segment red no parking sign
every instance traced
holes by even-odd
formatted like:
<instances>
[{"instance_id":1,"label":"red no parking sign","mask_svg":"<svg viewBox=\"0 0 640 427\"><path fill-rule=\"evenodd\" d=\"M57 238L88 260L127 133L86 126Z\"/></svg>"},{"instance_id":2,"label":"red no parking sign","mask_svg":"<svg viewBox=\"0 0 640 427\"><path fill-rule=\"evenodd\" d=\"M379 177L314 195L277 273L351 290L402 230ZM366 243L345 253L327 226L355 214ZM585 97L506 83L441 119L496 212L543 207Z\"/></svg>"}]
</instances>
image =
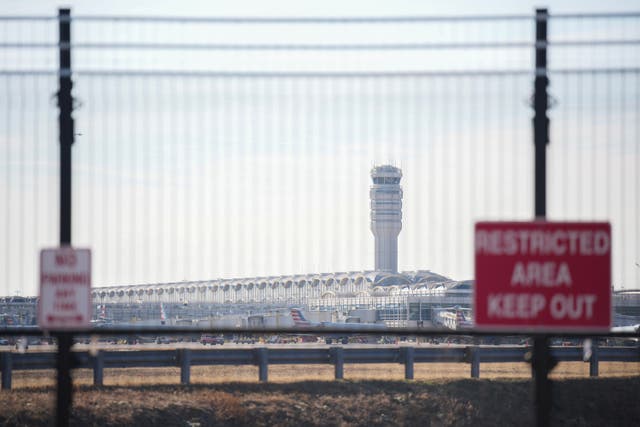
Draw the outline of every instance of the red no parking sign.
<instances>
[{"instance_id":1,"label":"red no parking sign","mask_svg":"<svg viewBox=\"0 0 640 427\"><path fill-rule=\"evenodd\" d=\"M510 330L589 331L609 330L611 323L611 232L609 223L563 222L479 222L475 228L475 320L478 328Z\"/></svg>"},{"instance_id":2,"label":"red no parking sign","mask_svg":"<svg viewBox=\"0 0 640 427\"><path fill-rule=\"evenodd\" d=\"M91 289L91 253L89 249L77 249L69 247L51 249L42 249L40 256L40 296L38 308L38 324L42 329L53 330L85 329L90 327L91 311L90 293Z\"/></svg>"}]
</instances>

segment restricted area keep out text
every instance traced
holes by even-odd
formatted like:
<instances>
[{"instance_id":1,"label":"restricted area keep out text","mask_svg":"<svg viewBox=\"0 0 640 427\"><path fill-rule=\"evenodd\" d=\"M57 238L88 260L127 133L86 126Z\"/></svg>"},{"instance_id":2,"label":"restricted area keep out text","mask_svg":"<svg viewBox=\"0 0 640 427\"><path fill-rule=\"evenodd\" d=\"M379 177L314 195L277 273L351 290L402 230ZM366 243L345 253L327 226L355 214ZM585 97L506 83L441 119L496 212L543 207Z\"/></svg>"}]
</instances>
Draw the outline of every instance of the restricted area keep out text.
<instances>
[{"instance_id":1,"label":"restricted area keep out text","mask_svg":"<svg viewBox=\"0 0 640 427\"><path fill-rule=\"evenodd\" d=\"M475 302L476 322L478 327L514 328L527 327L546 329L608 329L610 325L611 277L610 259L611 253L611 234L609 223L507 222L476 223L475 238L476 280Z\"/></svg>"}]
</instances>

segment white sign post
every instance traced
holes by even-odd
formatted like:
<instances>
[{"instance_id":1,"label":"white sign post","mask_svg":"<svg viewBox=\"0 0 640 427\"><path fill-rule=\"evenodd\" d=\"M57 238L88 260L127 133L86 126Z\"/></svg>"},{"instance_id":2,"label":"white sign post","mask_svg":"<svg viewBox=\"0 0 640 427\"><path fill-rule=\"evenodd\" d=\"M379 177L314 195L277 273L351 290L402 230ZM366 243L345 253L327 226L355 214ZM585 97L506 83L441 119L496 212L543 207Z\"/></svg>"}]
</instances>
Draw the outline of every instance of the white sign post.
<instances>
[{"instance_id":1,"label":"white sign post","mask_svg":"<svg viewBox=\"0 0 640 427\"><path fill-rule=\"evenodd\" d=\"M91 253L89 249L77 249L69 247L51 249L42 249L40 256L40 298L38 308L38 324L41 329L50 330L66 330L89 329L91 322Z\"/></svg>"}]
</instances>

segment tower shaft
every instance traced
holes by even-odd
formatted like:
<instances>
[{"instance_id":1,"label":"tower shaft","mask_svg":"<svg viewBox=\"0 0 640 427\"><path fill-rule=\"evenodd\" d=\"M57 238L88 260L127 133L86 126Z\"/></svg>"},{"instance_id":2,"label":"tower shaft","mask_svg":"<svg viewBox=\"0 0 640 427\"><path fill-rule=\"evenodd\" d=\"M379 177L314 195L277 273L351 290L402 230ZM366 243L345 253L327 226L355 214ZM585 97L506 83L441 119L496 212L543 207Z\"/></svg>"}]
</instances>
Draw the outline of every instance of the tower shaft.
<instances>
[{"instance_id":1,"label":"tower shaft","mask_svg":"<svg viewBox=\"0 0 640 427\"><path fill-rule=\"evenodd\" d=\"M381 271L398 272L398 248L397 239L402 227L402 199L403 193L400 184L402 174L401 169L388 165L374 167L371 172L373 183L370 190L371 208L371 230L375 237L375 270Z\"/></svg>"}]
</instances>

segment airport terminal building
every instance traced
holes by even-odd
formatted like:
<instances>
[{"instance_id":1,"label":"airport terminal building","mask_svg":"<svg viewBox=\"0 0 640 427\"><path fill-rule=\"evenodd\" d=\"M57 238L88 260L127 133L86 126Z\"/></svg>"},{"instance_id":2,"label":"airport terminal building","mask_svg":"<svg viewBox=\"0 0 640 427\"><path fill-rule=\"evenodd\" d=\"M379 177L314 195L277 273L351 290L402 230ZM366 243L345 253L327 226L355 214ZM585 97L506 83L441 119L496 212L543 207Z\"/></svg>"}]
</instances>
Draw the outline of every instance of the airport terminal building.
<instances>
[{"instance_id":1,"label":"airport terminal building","mask_svg":"<svg viewBox=\"0 0 640 427\"><path fill-rule=\"evenodd\" d=\"M370 226L375 239L375 270L361 271L205 280L96 287L91 291L96 318L99 310L115 321L146 321L160 318L160 306L171 323L177 320L187 323L232 314L252 314L291 307L299 307L311 312L332 313L342 318L352 317L354 321L373 322L384 322L390 326L428 326L434 316L435 309L454 307L470 310L472 306L474 280L457 281L428 270L397 272L398 258L397 238L402 228L402 189L400 185L402 171L392 165L375 166L371 171L372 184L370 188L371 218ZM640 292L614 292L614 324L637 323L640 316ZM36 307L34 298L31 303L25 302L22 319L31 319L29 306Z\"/></svg>"},{"instance_id":2,"label":"airport terminal building","mask_svg":"<svg viewBox=\"0 0 640 427\"><path fill-rule=\"evenodd\" d=\"M254 312L266 308L302 307L310 311L331 311L345 315L354 310L376 311L375 320L405 326L409 320L429 320L429 309L434 303L440 306L453 305L470 307L472 285L470 281L456 281L428 270L397 272L398 260L398 236L402 228L402 204L403 192L400 183L403 171L389 164L372 168L370 194L371 218L370 227L375 239L375 269L371 271L357 271L283 276L209 280L173 283L115 286L94 289L91 296L96 305L116 306L157 305L192 307L191 314L196 317L209 310L215 313L233 307L238 311ZM366 320L373 320L370 315Z\"/></svg>"},{"instance_id":3,"label":"airport terminal building","mask_svg":"<svg viewBox=\"0 0 640 427\"><path fill-rule=\"evenodd\" d=\"M171 310L200 319L210 313L254 313L270 309L293 307L301 307L311 312L325 312L336 313L344 318L350 317L357 321L384 322L390 326L406 326L429 325L437 309L456 307L468 310L472 308L474 280L457 281L428 270L397 272L398 260L398 236L402 228L402 203L403 193L401 185L402 170L390 165L381 165L371 169L370 206L370 227L375 239L375 269L371 271L359 271L268 277L258 277L157 284L116 286L95 289L92 294L94 303L115 307L157 306L161 303ZM629 321L637 323L640 312L640 294L616 293L614 299L618 318L615 323L624 323L622 316L629 316Z\"/></svg>"}]
</instances>

